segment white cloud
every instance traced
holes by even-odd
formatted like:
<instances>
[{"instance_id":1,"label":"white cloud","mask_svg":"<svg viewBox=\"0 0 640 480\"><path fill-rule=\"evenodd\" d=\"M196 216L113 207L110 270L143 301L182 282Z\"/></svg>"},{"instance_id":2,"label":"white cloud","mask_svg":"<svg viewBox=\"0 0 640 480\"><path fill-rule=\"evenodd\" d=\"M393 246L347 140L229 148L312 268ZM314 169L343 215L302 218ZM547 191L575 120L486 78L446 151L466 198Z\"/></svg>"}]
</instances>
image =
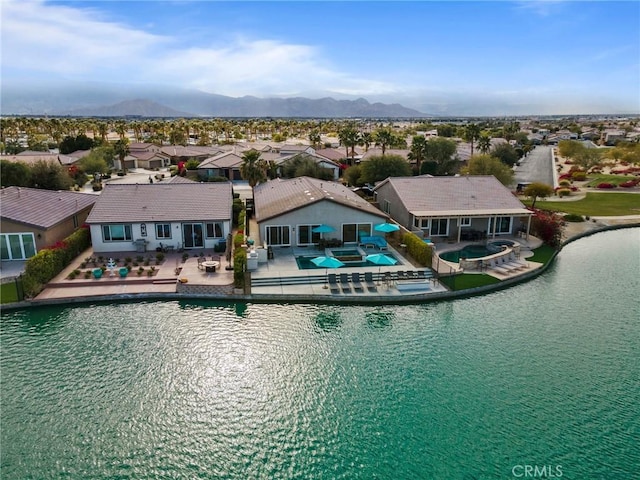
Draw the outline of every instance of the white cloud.
<instances>
[{"instance_id":1,"label":"white cloud","mask_svg":"<svg viewBox=\"0 0 640 480\"><path fill-rule=\"evenodd\" d=\"M167 39L130 28L126 26L100 19L100 12L92 9L79 9L56 5L48 5L41 1L2 0L2 65L4 71L38 72L60 75L99 78L101 72L106 73L110 70L116 70L122 72L135 67L137 59L142 58L153 48L166 43Z\"/></svg>"}]
</instances>

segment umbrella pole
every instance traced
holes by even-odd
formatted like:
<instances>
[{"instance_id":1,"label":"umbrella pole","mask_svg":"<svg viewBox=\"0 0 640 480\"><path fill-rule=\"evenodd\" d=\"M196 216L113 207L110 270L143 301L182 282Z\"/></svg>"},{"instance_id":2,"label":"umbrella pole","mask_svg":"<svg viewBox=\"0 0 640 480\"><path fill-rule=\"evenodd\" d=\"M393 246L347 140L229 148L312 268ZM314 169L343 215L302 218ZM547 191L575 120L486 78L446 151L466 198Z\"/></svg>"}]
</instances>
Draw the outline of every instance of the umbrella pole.
<instances>
[{"instance_id":1,"label":"umbrella pole","mask_svg":"<svg viewBox=\"0 0 640 480\"><path fill-rule=\"evenodd\" d=\"M327 289L328 287L328 269L329 268L325 269L325 284L323 285L323 289Z\"/></svg>"}]
</instances>

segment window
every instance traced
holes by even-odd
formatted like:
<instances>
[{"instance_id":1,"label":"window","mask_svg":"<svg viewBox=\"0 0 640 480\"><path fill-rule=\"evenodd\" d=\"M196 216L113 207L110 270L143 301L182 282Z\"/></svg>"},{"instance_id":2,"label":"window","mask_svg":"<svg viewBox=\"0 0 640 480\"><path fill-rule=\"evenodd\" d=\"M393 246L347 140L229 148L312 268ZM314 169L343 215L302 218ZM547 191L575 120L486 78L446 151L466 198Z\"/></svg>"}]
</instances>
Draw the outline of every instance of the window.
<instances>
[{"instance_id":1,"label":"window","mask_svg":"<svg viewBox=\"0 0 640 480\"><path fill-rule=\"evenodd\" d=\"M156 238L159 239L170 239L171 237L171 224L157 224L155 225L156 231Z\"/></svg>"},{"instance_id":2,"label":"window","mask_svg":"<svg viewBox=\"0 0 640 480\"><path fill-rule=\"evenodd\" d=\"M105 242L126 241L126 240L131 241L132 239L131 228L131 224L123 224L119 225L103 225L102 229L103 233L103 239Z\"/></svg>"},{"instance_id":3,"label":"window","mask_svg":"<svg viewBox=\"0 0 640 480\"><path fill-rule=\"evenodd\" d=\"M469 217L461 217L459 220L459 225L462 227L470 227L471 225L471 218Z\"/></svg>"},{"instance_id":4,"label":"window","mask_svg":"<svg viewBox=\"0 0 640 480\"><path fill-rule=\"evenodd\" d=\"M320 241L321 235L320 233L313 232L313 228L320 226L318 225L298 225L297 228L298 232L298 236L297 241L298 245L309 245L316 244Z\"/></svg>"},{"instance_id":5,"label":"window","mask_svg":"<svg viewBox=\"0 0 640 480\"><path fill-rule=\"evenodd\" d=\"M146 224L142 224L140 225L141 235L142 237L146 237L147 235L147 233Z\"/></svg>"},{"instance_id":6,"label":"window","mask_svg":"<svg viewBox=\"0 0 640 480\"><path fill-rule=\"evenodd\" d=\"M383 205L383 211L388 214L390 214L390 203L388 200L384 200Z\"/></svg>"},{"instance_id":7,"label":"window","mask_svg":"<svg viewBox=\"0 0 640 480\"><path fill-rule=\"evenodd\" d=\"M289 226L266 226L267 241L268 245L281 246L290 246L290 230Z\"/></svg>"},{"instance_id":8,"label":"window","mask_svg":"<svg viewBox=\"0 0 640 480\"><path fill-rule=\"evenodd\" d=\"M430 236L444 236L448 235L448 230L449 218L435 218L431 220L431 225Z\"/></svg>"},{"instance_id":9,"label":"window","mask_svg":"<svg viewBox=\"0 0 640 480\"><path fill-rule=\"evenodd\" d=\"M429 228L429 219L427 218L414 217L414 225L416 228L427 229Z\"/></svg>"},{"instance_id":10,"label":"window","mask_svg":"<svg viewBox=\"0 0 640 480\"><path fill-rule=\"evenodd\" d=\"M34 235L31 233L16 233L14 234L0 234L0 244L1 260L20 260L28 258L36 254Z\"/></svg>"},{"instance_id":11,"label":"window","mask_svg":"<svg viewBox=\"0 0 640 480\"><path fill-rule=\"evenodd\" d=\"M342 240L346 243L351 242L353 243L358 242L361 237L371 235L371 223L365 224L343 224L342 229Z\"/></svg>"},{"instance_id":12,"label":"window","mask_svg":"<svg viewBox=\"0 0 640 480\"><path fill-rule=\"evenodd\" d=\"M73 215L72 219L73 223L73 227L76 228L77 228L79 224L78 220L78 216L77 215Z\"/></svg>"},{"instance_id":13,"label":"window","mask_svg":"<svg viewBox=\"0 0 640 480\"><path fill-rule=\"evenodd\" d=\"M511 232L512 217L495 217L495 233L500 234L507 234ZM494 220L490 220L490 233L493 233Z\"/></svg>"},{"instance_id":14,"label":"window","mask_svg":"<svg viewBox=\"0 0 640 480\"><path fill-rule=\"evenodd\" d=\"M210 223L206 223L206 238L219 238L223 237L223 226L222 222L214 222Z\"/></svg>"}]
</instances>

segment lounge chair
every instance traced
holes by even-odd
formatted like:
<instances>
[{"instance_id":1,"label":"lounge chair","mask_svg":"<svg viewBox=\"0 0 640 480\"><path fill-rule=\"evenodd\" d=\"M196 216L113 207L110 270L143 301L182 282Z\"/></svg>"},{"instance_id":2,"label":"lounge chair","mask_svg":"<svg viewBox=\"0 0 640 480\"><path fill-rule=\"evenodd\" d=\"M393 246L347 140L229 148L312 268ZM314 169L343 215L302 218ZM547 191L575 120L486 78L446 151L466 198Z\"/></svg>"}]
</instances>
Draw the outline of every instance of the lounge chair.
<instances>
[{"instance_id":1,"label":"lounge chair","mask_svg":"<svg viewBox=\"0 0 640 480\"><path fill-rule=\"evenodd\" d=\"M487 264L486 267L490 270L492 270L498 273L500 273L504 275L507 275L511 272L507 269L497 265L495 259L490 259Z\"/></svg>"},{"instance_id":2,"label":"lounge chair","mask_svg":"<svg viewBox=\"0 0 640 480\"><path fill-rule=\"evenodd\" d=\"M512 264L519 265L523 268L528 268L529 264L526 261L518 259L513 252L512 252L509 257L509 262Z\"/></svg>"},{"instance_id":3,"label":"lounge chair","mask_svg":"<svg viewBox=\"0 0 640 480\"><path fill-rule=\"evenodd\" d=\"M362 284L360 280L360 274L357 272L353 272L351 276L351 282L356 293L362 293L364 290Z\"/></svg>"},{"instance_id":4,"label":"lounge chair","mask_svg":"<svg viewBox=\"0 0 640 480\"><path fill-rule=\"evenodd\" d=\"M416 272L410 270L406 272L407 279L418 279Z\"/></svg>"},{"instance_id":5,"label":"lounge chair","mask_svg":"<svg viewBox=\"0 0 640 480\"><path fill-rule=\"evenodd\" d=\"M342 273L339 275L340 287L341 288L343 293L351 293L351 287L347 273Z\"/></svg>"},{"instance_id":6,"label":"lounge chair","mask_svg":"<svg viewBox=\"0 0 640 480\"><path fill-rule=\"evenodd\" d=\"M364 276L365 283L369 291L377 291L377 288L373 280L373 273L371 272L366 272L365 271Z\"/></svg>"},{"instance_id":7,"label":"lounge chair","mask_svg":"<svg viewBox=\"0 0 640 480\"><path fill-rule=\"evenodd\" d=\"M496 265L502 268L506 268L509 272L513 272L520 269L522 267L510 264L505 256L503 256L496 260Z\"/></svg>"},{"instance_id":8,"label":"lounge chair","mask_svg":"<svg viewBox=\"0 0 640 480\"><path fill-rule=\"evenodd\" d=\"M340 293L340 289L338 284L337 282L337 278L336 274L329 274L328 277L328 282L331 293L334 294Z\"/></svg>"},{"instance_id":9,"label":"lounge chair","mask_svg":"<svg viewBox=\"0 0 640 480\"><path fill-rule=\"evenodd\" d=\"M406 280L407 278L405 271L397 271L396 274L396 279L399 280Z\"/></svg>"},{"instance_id":10,"label":"lounge chair","mask_svg":"<svg viewBox=\"0 0 640 480\"><path fill-rule=\"evenodd\" d=\"M376 247L380 250L384 250L387 249L387 242L382 236L361 236L359 244L361 246L371 246Z\"/></svg>"}]
</instances>

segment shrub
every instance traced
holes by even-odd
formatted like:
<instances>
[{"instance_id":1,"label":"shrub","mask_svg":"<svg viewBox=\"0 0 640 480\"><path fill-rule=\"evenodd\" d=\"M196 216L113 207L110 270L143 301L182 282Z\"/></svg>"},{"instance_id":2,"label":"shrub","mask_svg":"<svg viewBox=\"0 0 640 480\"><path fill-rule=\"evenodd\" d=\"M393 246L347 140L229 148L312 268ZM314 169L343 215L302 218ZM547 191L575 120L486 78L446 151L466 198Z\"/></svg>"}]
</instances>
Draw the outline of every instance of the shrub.
<instances>
[{"instance_id":1,"label":"shrub","mask_svg":"<svg viewBox=\"0 0 640 480\"><path fill-rule=\"evenodd\" d=\"M138 255L137 257L136 255L136 262L138 263L142 263L144 261L144 257L142 255ZM131 263L131 257L127 257L125 260L129 263L130 261Z\"/></svg>"},{"instance_id":2,"label":"shrub","mask_svg":"<svg viewBox=\"0 0 640 480\"><path fill-rule=\"evenodd\" d=\"M560 246L562 234L562 229L564 226L564 221L561 216L552 212L549 212L537 209L531 209L535 213L532 217L531 230L532 234L541 239L545 244L555 248Z\"/></svg>"},{"instance_id":3,"label":"shrub","mask_svg":"<svg viewBox=\"0 0 640 480\"><path fill-rule=\"evenodd\" d=\"M162 262L163 261L165 257L164 253L160 252L156 254L156 259L158 263Z\"/></svg>"},{"instance_id":4,"label":"shrub","mask_svg":"<svg viewBox=\"0 0 640 480\"><path fill-rule=\"evenodd\" d=\"M432 248L423 241L424 240L412 233L405 233L402 238L402 243L406 245L407 253L416 261L422 265L430 268L432 264L432 256L433 252Z\"/></svg>"},{"instance_id":5,"label":"shrub","mask_svg":"<svg viewBox=\"0 0 640 480\"><path fill-rule=\"evenodd\" d=\"M561 188L557 190L556 193L559 197L569 196L571 194L571 190L567 188Z\"/></svg>"},{"instance_id":6,"label":"shrub","mask_svg":"<svg viewBox=\"0 0 640 480\"><path fill-rule=\"evenodd\" d=\"M233 244L234 248L238 249L243 243L244 245L244 234L241 230L234 236L233 240Z\"/></svg>"},{"instance_id":7,"label":"shrub","mask_svg":"<svg viewBox=\"0 0 640 480\"><path fill-rule=\"evenodd\" d=\"M574 180L578 181L582 181L586 180L586 173L583 171L576 171L571 174L571 178Z\"/></svg>"},{"instance_id":8,"label":"shrub","mask_svg":"<svg viewBox=\"0 0 640 480\"><path fill-rule=\"evenodd\" d=\"M563 217L565 221L570 222L584 222L585 220L581 215L575 214L568 214Z\"/></svg>"},{"instance_id":9,"label":"shrub","mask_svg":"<svg viewBox=\"0 0 640 480\"><path fill-rule=\"evenodd\" d=\"M244 273L246 269L247 259L247 251L243 248L236 248L234 252L234 288L244 288L245 284L245 278Z\"/></svg>"},{"instance_id":10,"label":"shrub","mask_svg":"<svg viewBox=\"0 0 640 480\"><path fill-rule=\"evenodd\" d=\"M72 280L73 279L75 279L77 275L76 270L73 271L69 273L68 278Z\"/></svg>"},{"instance_id":11,"label":"shrub","mask_svg":"<svg viewBox=\"0 0 640 480\"><path fill-rule=\"evenodd\" d=\"M570 181L564 179L560 181L559 184L562 187L569 187L571 185Z\"/></svg>"},{"instance_id":12,"label":"shrub","mask_svg":"<svg viewBox=\"0 0 640 480\"><path fill-rule=\"evenodd\" d=\"M597 186L598 189L611 189L616 187L615 184L614 184L607 182L601 182L603 183L599 183Z\"/></svg>"},{"instance_id":13,"label":"shrub","mask_svg":"<svg viewBox=\"0 0 640 480\"><path fill-rule=\"evenodd\" d=\"M87 279L91 278L92 274L92 272L87 270L84 274L84 278Z\"/></svg>"},{"instance_id":14,"label":"shrub","mask_svg":"<svg viewBox=\"0 0 640 480\"><path fill-rule=\"evenodd\" d=\"M625 188L629 188L637 186L640 182L640 180L636 179L637 180L630 180L620 183L619 186Z\"/></svg>"}]
</instances>

